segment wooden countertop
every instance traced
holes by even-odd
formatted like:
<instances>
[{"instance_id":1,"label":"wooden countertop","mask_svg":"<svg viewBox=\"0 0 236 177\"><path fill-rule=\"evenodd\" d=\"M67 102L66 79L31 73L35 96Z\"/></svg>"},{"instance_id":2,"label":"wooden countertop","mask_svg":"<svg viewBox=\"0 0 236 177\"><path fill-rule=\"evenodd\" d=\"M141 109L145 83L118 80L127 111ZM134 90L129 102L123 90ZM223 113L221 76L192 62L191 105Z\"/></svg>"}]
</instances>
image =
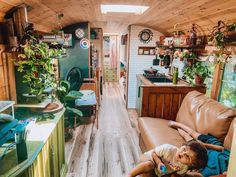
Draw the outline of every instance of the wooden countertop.
<instances>
[{"instance_id":1,"label":"wooden countertop","mask_svg":"<svg viewBox=\"0 0 236 177\"><path fill-rule=\"evenodd\" d=\"M169 87L193 87L193 86L186 82L182 80L178 80L178 83L177 84L169 83L161 82L157 82L153 83L146 78L146 77L141 74L138 74L137 77L137 79L141 80L143 84L140 86L145 87L164 87L162 86L166 87L164 86ZM167 78L172 79L172 77L171 76L167 76ZM196 86L199 87L205 87L203 86Z\"/></svg>"}]
</instances>

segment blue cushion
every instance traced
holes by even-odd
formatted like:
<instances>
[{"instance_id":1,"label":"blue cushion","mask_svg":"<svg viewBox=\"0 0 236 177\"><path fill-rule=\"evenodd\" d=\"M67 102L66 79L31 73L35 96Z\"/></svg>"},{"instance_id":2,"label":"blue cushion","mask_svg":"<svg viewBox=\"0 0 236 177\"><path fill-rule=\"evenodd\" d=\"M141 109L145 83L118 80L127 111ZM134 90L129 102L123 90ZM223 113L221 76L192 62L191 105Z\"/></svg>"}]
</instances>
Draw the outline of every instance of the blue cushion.
<instances>
[{"instance_id":1,"label":"blue cushion","mask_svg":"<svg viewBox=\"0 0 236 177\"><path fill-rule=\"evenodd\" d=\"M80 90L80 92L84 95L80 98L75 100L75 105L78 106L87 106L96 105L97 103L95 92L91 90Z\"/></svg>"}]
</instances>

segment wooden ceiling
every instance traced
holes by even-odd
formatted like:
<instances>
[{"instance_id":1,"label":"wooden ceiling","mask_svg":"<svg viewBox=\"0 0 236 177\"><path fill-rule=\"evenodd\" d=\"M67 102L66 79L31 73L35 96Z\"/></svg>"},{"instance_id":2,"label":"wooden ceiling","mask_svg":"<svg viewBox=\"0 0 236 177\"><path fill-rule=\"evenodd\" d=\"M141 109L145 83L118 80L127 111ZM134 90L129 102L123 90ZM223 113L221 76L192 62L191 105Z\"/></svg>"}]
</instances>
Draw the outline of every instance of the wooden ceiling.
<instances>
[{"instance_id":1,"label":"wooden ceiling","mask_svg":"<svg viewBox=\"0 0 236 177\"><path fill-rule=\"evenodd\" d=\"M102 27L105 32L117 33L125 31L129 24L137 24L153 28L165 33L173 31L173 25L179 23L178 28L184 30L190 30L192 22L198 24L201 28L206 33L216 24L218 20L223 20L229 22L236 20L236 0L0 0L0 21L4 20L5 12L17 5L25 3L33 8L28 13L28 18L30 22L34 23L37 30L44 31L50 31L53 29L80 22L89 21L93 27ZM143 15L125 14L113 13L101 14L100 8L100 4L121 4L144 5L151 6ZM63 13L64 17L60 20L58 20L57 15L59 13Z\"/></svg>"}]
</instances>

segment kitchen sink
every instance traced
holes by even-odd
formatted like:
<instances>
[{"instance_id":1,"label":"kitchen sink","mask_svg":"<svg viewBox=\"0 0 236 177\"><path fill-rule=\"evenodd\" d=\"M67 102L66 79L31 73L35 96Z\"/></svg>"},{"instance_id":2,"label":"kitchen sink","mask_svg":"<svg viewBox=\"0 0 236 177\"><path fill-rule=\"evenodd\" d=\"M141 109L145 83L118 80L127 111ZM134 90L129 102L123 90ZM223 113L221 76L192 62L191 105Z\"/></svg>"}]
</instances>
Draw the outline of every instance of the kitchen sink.
<instances>
[{"instance_id":1,"label":"kitchen sink","mask_svg":"<svg viewBox=\"0 0 236 177\"><path fill-rule=\"evenodd\" d=\"M147 77L147 79L153 83L155 82L164 83L170 83L173 81L171 79L164 77Z\"/></svg>"}]
</instances>

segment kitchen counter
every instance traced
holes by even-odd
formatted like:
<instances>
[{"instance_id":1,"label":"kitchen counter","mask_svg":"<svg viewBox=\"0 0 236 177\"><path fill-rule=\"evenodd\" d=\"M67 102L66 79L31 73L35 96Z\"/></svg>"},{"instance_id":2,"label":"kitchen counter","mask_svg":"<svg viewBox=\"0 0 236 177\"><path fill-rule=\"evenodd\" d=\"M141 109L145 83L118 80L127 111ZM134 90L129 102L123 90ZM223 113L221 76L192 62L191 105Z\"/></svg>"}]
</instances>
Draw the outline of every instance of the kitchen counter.
<instances>
[{"instance_id":1,"label":"kitchen counter","mask_svg":"<svg viewBox=\"0 0 236 177\"><path fill-rule=\"evenodd\" d=\"M206 87L202 86L193 86L181 80L179 80L177 84L173 84L170 80L170 82L154 82L154 83L149 80L144 76L140 74L138 75L137 76L137 82L136 105L136 109L140 117L154 117L166 119L175 120L177 113L182 102L186 94L190 92L195 90L205 94L206 91ZM167 78L172 80L171 76L167 77Z\"/></svg>"},{"instance_id":2,"label":"kitchen counter","mask_svg":"<svg viewBox=\"0 0 236 177\"><path fill-rule=\"evenodd\" d=\"M192 86L188 83L182 80L178 80L178 83L177 84L173 84L171 81L171 83L161 82L155 82L153 83L146 78L146 77L141 74L138 74L137 77L137 79L141 80L143 84L140 86L145 87L157 87L161 86L176 87L194 87ZM167 78L172 80L172 77L171 76L167 76ZM204 86L199 86L202 87Z\"/></svg>"}]
</instances>

